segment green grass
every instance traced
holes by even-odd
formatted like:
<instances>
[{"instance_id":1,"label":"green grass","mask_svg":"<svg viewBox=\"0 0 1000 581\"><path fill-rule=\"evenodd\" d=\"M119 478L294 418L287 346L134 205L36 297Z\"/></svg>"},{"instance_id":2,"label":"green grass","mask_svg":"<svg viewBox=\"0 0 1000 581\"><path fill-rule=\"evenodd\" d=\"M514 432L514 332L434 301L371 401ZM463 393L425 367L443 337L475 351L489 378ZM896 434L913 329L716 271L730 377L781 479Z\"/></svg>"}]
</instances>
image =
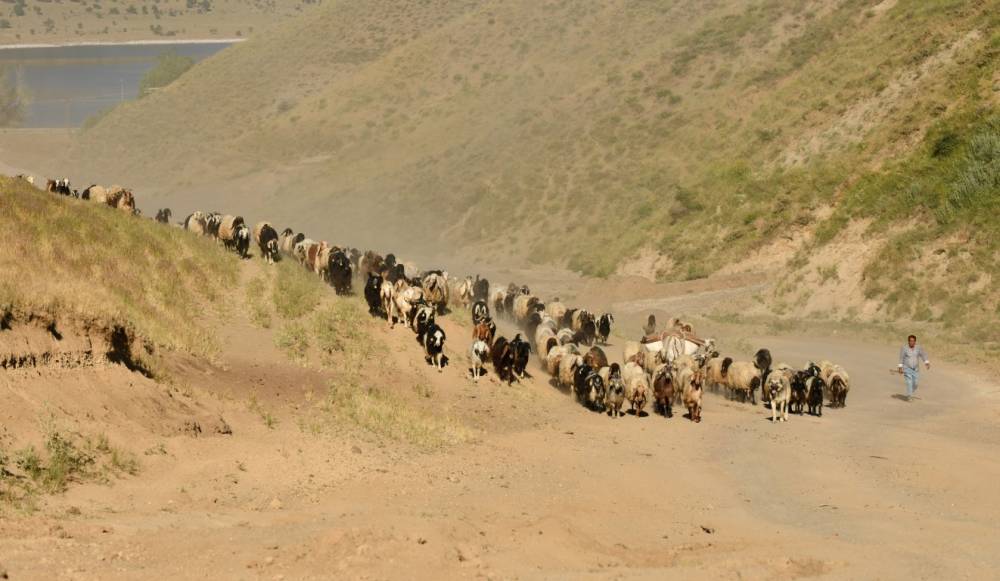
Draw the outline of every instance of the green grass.
<instances>
[{"instance_id":1,"label":"green grass","mask_svg":"<svg viewBox=\"0 0 1000 581\"><path fill-rule=\"evenodd\" d=\"M269 291L270 287L270 281L264 277L258 277L251 280L245 287L246 303L249 310L250 319L253 324L261 328L268 329L272 327L272 308Z\"/></svg>"},{"instance_id":2,"label":"green grass","mask_svg":"<svg viewBox=\"0 0 1000 581\"><path fill-rule=\"evenodd\" d=\"M325 288L321 283L316 275L306 270L293 260L284 260L276 264L276 271L272 293L272 300L276 311L283 319L297 319L313 311L319 304Z\"/></svg>"},{"instance_id":3,"label":"green grass","mask_svg":"<svg viewBox=\"0 0 1000 581\"><path fill-rule=\"evenodd\" d=\"M111 444L104 434L91 437L51 430L46 437L42 451L31 444L9 454L0 445L0 505L30 508L35 506L40 495L64 493L71 484L86 482L110 483L113 478L138 475L142 467L136 455L129 451Z\"/></svg>"}]
</instances>

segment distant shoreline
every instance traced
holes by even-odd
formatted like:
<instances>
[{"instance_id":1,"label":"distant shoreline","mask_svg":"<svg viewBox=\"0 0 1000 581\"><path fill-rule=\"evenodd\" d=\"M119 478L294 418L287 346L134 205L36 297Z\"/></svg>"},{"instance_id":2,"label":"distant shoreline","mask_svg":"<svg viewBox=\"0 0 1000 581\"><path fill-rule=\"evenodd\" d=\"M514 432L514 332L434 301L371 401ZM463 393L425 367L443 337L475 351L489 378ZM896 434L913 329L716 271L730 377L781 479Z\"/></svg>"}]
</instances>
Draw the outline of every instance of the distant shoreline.
<instances>
[{"instance_id":1,"label":"distant shoreline","mask_svg":"<svg viewBox=\"0 0 1000 581\"><path fill-rule=\"evenodd\" d=\"M0 44L0 50L44 48L85 47L96 46L116 46L139 45L165 45L188 44L235 44L248 39L239 37L238 38L220 39L158 39L123 41L87 41L60 43L38 43L16 44Z\"/></svg>"}]
</instances>

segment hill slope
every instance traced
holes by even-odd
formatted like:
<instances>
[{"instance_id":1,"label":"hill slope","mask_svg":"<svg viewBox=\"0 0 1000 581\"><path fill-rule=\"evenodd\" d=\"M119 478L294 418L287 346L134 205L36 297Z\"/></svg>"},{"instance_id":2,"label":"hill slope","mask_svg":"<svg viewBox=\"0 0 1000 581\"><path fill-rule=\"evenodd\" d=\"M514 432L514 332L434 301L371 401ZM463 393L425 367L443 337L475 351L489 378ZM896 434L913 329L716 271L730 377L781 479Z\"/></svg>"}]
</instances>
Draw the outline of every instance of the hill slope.
<instances>
[{"instance_id":1,"label":"hill slope","mask_svg":"<svg viewBox=\"0 0 1000 581\"><path fill-rule=\"evenodd\" d=\"M792 247L781 258L802 250L796 267L808 266L817 244L837 240L850 222L875 223L877 236L862 235L873 258L890 238L931 216L936 224L922 235L937 239L955 234L960 215L977 213L981 205L922 196L899 198L912 167L933 173L938 139L962 158L972 136L988 132L998 102L999 2L858 0L615 2L576 3L511 1L491 4L438 0L416 4L389 2L338 2L206 61L161 94L121 108L81 138L75 155L89 176L144 184L191 206L237 198L248 213L266 208L276 221L309 214L296 226L319 235L361 244L462 245L475 255L561 263L590 274L606 275L640 254L659 278L700 278L789 238ZM870 283L856 278L856 300L881 299L899 289Z\"/></svg>"},{"instance_id":2,"label":"hill slope","mask_svg":"<svg viewBox=\"0 0 1000 581\"><path fill-rule=\"evenodd\" d=\"M143 219L134 219L112 209L87 202L63 198L39 191L22 180L0 176L0 319L5 330L20 326L29 335L32 328L47 329L65 348L64 336L78 338L89 352L89 343L110 343L125 338L136 347L130 355L143 367L156 363L151 355L161 346L204 356L213 354L218 347L200 313L224 308L224 300L236 278L237 259L222 252L210 240L197 238L181 230ZM24 358L17 340L5 337L2 343L5 367L8 358Z\"/></svg>"},{"instance_id":3,"label":"hill slope","mask_svg":"<svg viewBox=\"0 0 1000 581\"><path fill-rule=\"evenodd\" d=\"M29 2L19 1L5 2L0 9L0 44L88 42L108 42L159 38L182 39L230 38L250 35L278 20L300 14L319 0L197 0L112 0L102 3L86 3L65 1Z\"/></svg>"}]
</instances>

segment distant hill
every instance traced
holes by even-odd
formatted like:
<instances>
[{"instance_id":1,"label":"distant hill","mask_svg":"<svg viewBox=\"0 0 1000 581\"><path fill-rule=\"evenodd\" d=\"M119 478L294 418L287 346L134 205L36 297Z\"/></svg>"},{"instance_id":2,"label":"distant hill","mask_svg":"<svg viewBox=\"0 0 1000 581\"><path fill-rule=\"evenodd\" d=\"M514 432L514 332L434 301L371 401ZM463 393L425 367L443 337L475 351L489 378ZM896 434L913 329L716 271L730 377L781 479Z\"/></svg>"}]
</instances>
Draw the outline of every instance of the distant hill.
<instances>
[{"instance_id":1,"label":"distant hill","mask_svg":"<svg viewBox=\"0 0 1000 581\"><path fill-rule=\"evenodd\" d=\"M159 39L197 39L245 37L282 19L301 14L322 0L107 0L103 2L81 2L74 0L8 0L0 4L0 44L59 44L73 42L104 42Z\"/></svg>"},{"instance_id":2,"label":"distant hill","mask_svg":"<svg viewBox=\"0 0 1000 581\"><path fill-rule=\"evenodd\" d=\"M318 236L367 244L460 249L473 256L563 264L591 275L632 272L668 279L698 278L719 271L753 270L779 284L771 301L779 311L831 315L977 321L976 313L994 316L1000 281L994 277L997 221L990 216L997 179L997 107L1000 100L1000 0L725 0L551 2L430 0L418 3L379 0L331 3L202 63L157 95L121 107L81 137L72 156L92 176L145 185L189 204L233 206L285 220ZM927 265L941 255L953 258L932 272Z\"/></svg>"}]
</instances>

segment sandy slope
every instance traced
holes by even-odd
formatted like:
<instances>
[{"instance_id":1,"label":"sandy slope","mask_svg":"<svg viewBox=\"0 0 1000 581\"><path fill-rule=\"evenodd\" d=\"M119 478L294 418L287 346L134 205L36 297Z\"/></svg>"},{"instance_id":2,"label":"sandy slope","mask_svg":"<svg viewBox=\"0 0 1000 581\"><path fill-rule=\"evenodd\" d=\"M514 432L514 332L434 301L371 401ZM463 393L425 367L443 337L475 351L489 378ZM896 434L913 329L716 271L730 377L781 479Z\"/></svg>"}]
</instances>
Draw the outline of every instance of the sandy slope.
<instances>
[{"instance_id":1,"label":"sandy slope","mask_svg":"<svg viewBox=\"0 0 1000 581\"><path fill-rule=\"evenodd\" d=\"M467 329L447 320L453 364L440 375L424 367L413 334L402 329L376 331L396 380L389 387L407 393L417 381L429 385L428 409L458 417L477 432L475 443L428 454L335 425L316 432L307 426L311 404L328 374L284 363L267 333L238 320L226 331L229 348L217 365L178 360L175 385L165 389L118 368L0 375L0 395L6 403L67 398L58 408L83 426L98 427L138 451L163 441L168 454L143 456L144 472L110 486L76 485L35 514L7 514L0 522L0 559L12 579L199 578L228 579L391 579L494 578L544 579L801 578L990 578L997 565L999 501L993 487L1000 477L997 387L941 360L926 378L921 400L910 403L891 397L901 389L898 378L887 373L895 347L819 337L754 337L793 365L821 355L845 364L856 381L845 408L772 426L767 409L707 395L702 424L656 416L613 419L583 409L551 384L533 361L534 379L509 388L484 379L477 387L463 376ZM223 417L234 433L220 436L207 426L199 438L182 431L186 410L203 418ZM138 400L162 402L164 413L124 400L92 398L100 381L111 395L129 390ZM280 420L271 431L246 404L251 393ZM88 410L110 404L107 416L86 417ZM13 426L29 420L7 416L3 421ZM621 346L613 343L607 351L617 358Z\"/></svg>"}]
</instances>

